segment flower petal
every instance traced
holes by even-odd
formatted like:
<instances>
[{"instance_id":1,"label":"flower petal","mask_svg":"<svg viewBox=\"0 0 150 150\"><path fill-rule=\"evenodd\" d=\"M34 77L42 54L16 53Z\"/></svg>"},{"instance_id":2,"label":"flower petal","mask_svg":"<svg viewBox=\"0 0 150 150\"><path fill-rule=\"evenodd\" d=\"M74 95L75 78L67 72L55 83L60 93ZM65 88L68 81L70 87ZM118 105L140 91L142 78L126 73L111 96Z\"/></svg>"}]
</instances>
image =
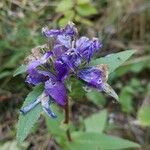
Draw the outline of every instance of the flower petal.
<instances>
[{"instance_id":1,"label":"flower petal","mask_svg":"<svg viewBox=\"0 0 150 150\"><path fill-rule=\"evenodd\" d=\"M61 30L53 29L49 30L48 27L44 27L42 28L42 32L46 37L51 38L49 37L54 37L61 34L63 32Z\"/></svg>"},{"instance_id":2,"label":"flower petal","mask_svg":"<svg viewBox=\"0 0 150 150\"><path fill-rule=\"evenodd\" d=\"M27 75L26 81L27 83L35 85L39 84L40 82L44 82L48 80L52 75L50 72L42 71L41 71L37 69L36 68L41 65L47 62L50 57L51 57L52 53L53 52L49 51L45 53L39 60L35 60L30 63L29 64L27 67L28 77Z\"/></svg>"},{"instance_id":3,"label":"flower petal","mask_svg":"<svg viewBox=\"0 0 150 150\"><path fill-rule=\"evenodd\" d=\"M40 62L42 64L46 63L51 56L53 55L52 51L48 51L41 57Z\"/></svg>"},{"instance_id":4,"label":"flower petal","mask_svg":"<svg viewBox=\"0 0 150 150\"><path fill-rule=\"evenodd\" d=\"M28 72L32 71L34 69L40 65L41 65L47 62L50 57L51 57L53 53L51 51L47 51L39 60L35 60L29 63L27 67Z\"/></svg>"},{"instance_id":5,"label":"flower petal","mask_svg":"<svg viewBox=\"0 0 150 150\"><path fill-rule=\"evenodd\" d=\"M77 30L74 25L74 23L70 22L66 25L66 27L59 30L57 29L53 29L49 30L48 27L46 27L42 28L42 32L45 36L49 38L53 37L57 37L59 35L67 35L73 37L75 34L76 36Z\"/></svg>"},{"instance_id":6,"label":"flower petal","mask_svg":"<svg viewBox=\"0 0 150 150\"><path fill-rule=\"evenodd\" d=\"M49 96L46 96L46 94L44 92L41 98L41 104L44 111L49 117L56 118L57 117L55 113L51 110L50 103L51 102Z\"/></svg>"},{"instance_id":7,"label":"flower petal","mask_svg":"<svg viewBox=\"0 0 150 150\"><path fill-rule=\"evenodd\" d=\"M80 70L77 74L77 76L85 82L86 82L89 87L92 87L98 89L99 91L103 91L117 100L118 100L118 95L116 93L107 82L108 74L107 66L102 64L102 65L95 67L91 67Z\"/></svg>"},{"instance_id":8,"label":"flower petal","mask_svg":"<svg viewBox=\"0 0 150 150\"><path fill-rule=\"evenodd\" d=\"M84 68L86 69L79 70L78 74L77 72L78 77L87 83L89 84L87 85L97 88L101 88L101 87L103 83L103 72L97 68L95 67L90 67L88 68Z\"/></svg>"},{"instance_id":9,"label":"flower petal","mask_svg":"<svg viewBox=\"0 0 150 150\"><path fill-rule=\"evenodd\" d=\"M77 28L75 28L75 24L72 22L68 22L68 23L64 29L62 29L64 34L67 35L71 36L72 37L76 35L77 33Z\"/></svg>"},{"instance_id":10,"label":"flower petal","mask_svg":"<svg viewBox=\"0 0 150 150\"><path fill-rule=\"evenodd\" d=\"M90 39L86 37L81 37L78 41L77 39L76 46L77 50L83 59L87 60L89 62L94 53L102 47L102 43L101 45L97 38L93 38L92 40L88 40Z\"/></svg>"},{"instance_id":11,"label":"flower petal","mask_svg":"<svg viewBox=\"0 0 150 150\"><path fill-rule=\"evenodd\" d=\"M50 80L48 79L54 77L54 75L49 72L45 71L38 70L36 69L32 69L34 70L30 70L30 72L26 78L26 82L30 84L36 85L42 82L47 82L45 81Z\"/></svg>"},{"instance_id":12,"label":"flower petal","mask_svg":"<svg viewBox=\"0 0 150 150\"><path fill-rule=\"evenodd\" d=\"M68 50L65 46L58 44L56 45L55 45L52 51L54 55L55 58L58 58L64 53Z\"/></svg>"},{"instance_id":13,"label":"flower petal","mask_svg":"<svg viewBox=\"0 0 150 150\"><path fill-rule=\"evenodd\" d=\"M77 52L76 53L76 49L73 48L69 50L60 57L62 58L60 58L62 62L68 66L72 71L75 71L73 70L81 64L81 58Z\"/></svg>"},{"instance_id":14,"label":"flower petal","mask_svg":"<svg viewBox=\"0 0 150 150\"><path fill-rule=\"evenodd\" d=\"M25 114L31 110L37 105L41 102L40 101L39 96L37 99L28 104L24 107L20 109L20 112L23 114Z\"/></svg>"},{"instance_id":15,"label":"flower petal","mask_svg":"<svg viewBox=\"0 0 150 150\"><path fill-rule=\"evenodd\" d=\"M57 72L57 79L60 81L64 81L67 77L69 74L69 69L67 65L60 60L58 60L60 59L56 60L54 66L55 64L55 68Z\"/></svg>"},{"instance_id":16,"label":"flower petal","mask_svg":"<svg viewBox=\"0 0 150 150\"><path fill-rule=\"evenodd\" d=\"M54 80L55 79L50 78L49 80L45 82L45 93L54 99L56 103L60 104L61 105L65 105L67 97L67 92L65 86L62 82Z\"/></svg>"},{"instance_id":17,"label":"flower petal","mask_svg":"<svg viewBox=\"0 0 150 150\"><path fill-rule=\"evenodd\" d=\"M59 35L57 38L57 43L59 43L61 45L66 47L67 48L71 48L71 44L72 38L70 36L66 35Z\"/></svg>"}]
</instances>

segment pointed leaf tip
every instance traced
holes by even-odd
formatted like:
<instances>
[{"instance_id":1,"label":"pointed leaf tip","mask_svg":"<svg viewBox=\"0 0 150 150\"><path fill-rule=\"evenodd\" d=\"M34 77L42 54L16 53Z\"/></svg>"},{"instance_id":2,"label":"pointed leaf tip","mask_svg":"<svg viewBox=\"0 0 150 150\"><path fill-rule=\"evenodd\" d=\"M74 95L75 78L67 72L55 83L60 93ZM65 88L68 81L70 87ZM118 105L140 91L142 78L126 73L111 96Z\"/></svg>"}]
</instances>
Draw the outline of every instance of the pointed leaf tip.
<instances>
[{"instance_id":1,"label":"pointed leaf tip","mask_svg":"<svg viewBox=\"0 0 150 150\"><path fill-rule=\"evenodd\" d=\"M113 89L108 83L105 83L103 86L103 91L107 94L115 99L119 102L119 98L117 94Z\"/></svg>"},{"instance_id":2,"label":"pointed leaf tip","mask_svg":"<svg viewBox=\"0 0 150 150\"><path fill-rule=\"evenodd\" d=\"M13 77L17 76L17 75L25 73L27 70L27 65L21 65L20 67L16 69L13 75Z\"/></svg>"}]
</instances>

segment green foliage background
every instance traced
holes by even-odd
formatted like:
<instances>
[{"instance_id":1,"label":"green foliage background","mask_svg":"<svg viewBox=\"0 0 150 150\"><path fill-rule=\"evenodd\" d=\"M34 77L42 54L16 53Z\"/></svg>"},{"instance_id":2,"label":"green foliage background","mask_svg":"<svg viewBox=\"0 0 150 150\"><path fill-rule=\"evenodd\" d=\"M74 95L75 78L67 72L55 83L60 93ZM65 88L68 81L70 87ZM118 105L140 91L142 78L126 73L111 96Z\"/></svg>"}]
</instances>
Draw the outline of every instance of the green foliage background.
<instances>
[{"instance_id":1,"label":"green foliage background","mask_svg":"<svg viewBox=\"0 0 150 150\"><path fill-rule=\"evenodd\" d=\"M41 116L39 122L32 130L32 135L30 135L24 145L18 146L17 147L16 140L17 119L19 115L19 109L23 102L24 98L31 89L31 87L25 84L24 81L25 75L21 75L17 77L13 77L13 74L17 67L24 63L24 58L30 53L30 49L46 42L46 40L41 33L41 28L46 25L52 28L63 26L70 20L76 23L79 30L79 35L87 35L89 38L95 36L102 40L104 46L102 51L94 57L95 59L112 53L121 52L121 57L123 57L124 50L129 49L135 49L136 52L132 58L125 63L114 72L113 73L114 67L117 63L119 66L119 61L116 56L112 57L112 62L108 56L105 60L97 59L99 63L106 61L112 70L111 71L109 82L115 90L116 89L120 98L120 104L116 104L110 97L106 97L104 94L93 91L87 94L83 93L79 83L72 81L72 85L75 87L70 95L74 100L75 106L81 103L79 107L86 105L90 112L81 112L77 108L78 119L77 123L79 127L72 127L78 130L84 128L91 131L89 122L87 125L89 114L104 108L106 109L100 113L104 115L99 117L96 124L93 120L94 126L98 124L100 125L99 132L102 131L114 135L118 133L120 137L122 137L140 144L144 150L150 148L149 142L150 132L149 134L150 119L149 115L150 109L150 97L149 93L150 77L150 29L149 31L150 21L149 0L79 0L22 0L21 1L17 0L2 0L0 3L0 113L0 130L7 127L10 129L0 133L0 149L7 149L8 145L13 145L14 149L26 149L32 147L36 148L39 147L39 139L35 140L31 137L45 137L44 139L40 138L43 144L43 148L48 149L50 137L51 133L53 135L58 134L50 128L51 124L53 128L58 125L56 124L46 118L46 124ZM84 136L78 137L78 133L73 133L73 136L78 138L77 144L71 145L72 150L79 145L82 149L86 149L90 145L82 148L81 144L84 140L88 141ZM62 139L58 138L52 145L57 148L57 143L64 143L61 141L64 137L62 129L60 129ZM100 138L104 139L106 135L101 134ZM91 135L85 136L87 137L97 133L85 133ZM127 131L127 133L120 131L120 128ZM97 62L91 62L91 64L97 64ZM109 147L105 147L101 149L109 149ZM60 144L62 148L66 145ZM10 124L6 121L10 119ZM101 124L97 123L101 120ZM110 142L110 146L114 146ZM92 116L93 119L97 116ZM47 127L49 132L47 134Z\"/></svg>"}]
</instances>

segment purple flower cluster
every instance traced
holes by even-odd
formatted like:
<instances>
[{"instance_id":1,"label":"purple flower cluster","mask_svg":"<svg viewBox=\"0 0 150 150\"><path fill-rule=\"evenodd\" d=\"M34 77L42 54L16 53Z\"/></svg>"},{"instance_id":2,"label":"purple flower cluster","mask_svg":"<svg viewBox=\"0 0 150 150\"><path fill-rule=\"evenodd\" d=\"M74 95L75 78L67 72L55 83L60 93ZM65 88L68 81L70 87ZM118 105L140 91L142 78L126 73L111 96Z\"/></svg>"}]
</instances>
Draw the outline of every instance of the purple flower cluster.
<instances>
[{"instance_id":1,"label":"purple flower cluster","mask_svg":"<svg viewBox=\"0 0 150 150\"><path fill-rule=\"evenodd\" d=\"M102 45L97 38L90 39L86 37L82 37L77 40L77 30L71 21L65 28L58 30L51 29L45 28L42 29L42 33L50 40L54 41L52 48L44 53L40 58L34 59L28 63L27 72L28 74L26 80L29 84L36 85L43 83L44 85L44 90L42 94L34 101L20 110L24 115L39 103L41 102L44 111L50 116L54 118L56 117L55 113L50 109L50 104L52 100L62 107L65 106L67 98L67 90L65 86L65 80L69 78L73 74L77 78L85 83L88 87L98 89L99 91L103 91L116 98L118 97L115 93L107 83L107 69L106 65L101 65L94 67L89 67L88 65L92 57L95 53L101 49Z\"/></svg>"}]
</instances>

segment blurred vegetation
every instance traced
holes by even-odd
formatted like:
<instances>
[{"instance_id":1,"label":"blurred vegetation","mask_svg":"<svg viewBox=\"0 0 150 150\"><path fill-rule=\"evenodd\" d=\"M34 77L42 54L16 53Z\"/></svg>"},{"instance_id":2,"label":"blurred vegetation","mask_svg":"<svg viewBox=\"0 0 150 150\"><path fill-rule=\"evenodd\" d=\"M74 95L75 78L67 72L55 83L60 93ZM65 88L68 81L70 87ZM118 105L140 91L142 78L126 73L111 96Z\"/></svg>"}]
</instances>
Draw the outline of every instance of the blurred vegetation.
<instances>
[{"instance_id":1,"label":"blurred vegetation","mask_svg":"<svg viewBox=\"0 0 150 150\"><path fill-rule=\"evenodd\" d=\"M41 129L33 131L33 136L29 137L27 142L21 148L16 146L15 136L18 110L23 101L23 98L30 89L30 87L24 83L25 75L13 78L13 73L18 66L22 64L24 59L30 51L30 49L46 42L41 33L41 28L46 25L52 28L63 26L70 20L76 23L81 35L87 35L89 38L95 36L102 40L104 46L102 51L97 56L103 56L115 52L119 52L128 49L135 49L137 54L110 75L110 81L113 86L118 92L120 96L120 105L115 103L111 99L106 101L106 97L100 93L90 93L84 96L79 88L78 83L74 82L75 86L75 92L71 94L75 99L77 103L73 105L72 112L77 111L77 114L82 116L77 119L78 121L82 121L82 117L85 117L94 112L104 107L108 109L109 113L108 118L109 125L105 126L108 128L107 133L118 134L126 138L131 139L141 144L144 150L150 149L150 131L149 133L150 119L149 115L150 109L150 85L150 28L150 0L59 0L1 0L0 3L0 113L0 149L7 150L8 145L14 145L15 149L23 149L30 148L39 149L43 146L46 150L52 147L58 147L53 141L49 142L50 137L47 134L42 117L40 120ZM81 105L78 104L78 101L82 101ZM77 99L79 95L81 99ZM42 142L42 146L38 145Z\"/></svg>"}]
</instances>

